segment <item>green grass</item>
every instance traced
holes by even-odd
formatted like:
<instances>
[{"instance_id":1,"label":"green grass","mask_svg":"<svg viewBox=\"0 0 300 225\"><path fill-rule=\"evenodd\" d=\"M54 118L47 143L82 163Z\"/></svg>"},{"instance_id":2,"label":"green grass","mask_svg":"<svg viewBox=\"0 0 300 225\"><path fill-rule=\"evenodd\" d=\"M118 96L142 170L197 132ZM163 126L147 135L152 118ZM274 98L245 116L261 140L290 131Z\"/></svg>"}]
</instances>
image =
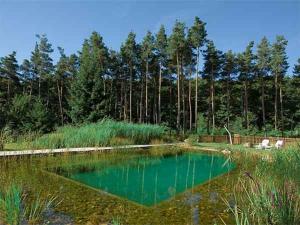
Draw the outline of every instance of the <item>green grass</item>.
<instances>
[{"instance_id":1,"label":"green grass","mask_svg":"<svg viewBox=\"0 0 300 225\"><path fill-rule=\"evenodd\" d=\"M115 145L142 144L147 144L151 142L151 140L158 139L162 139L165 133L166 128L158 125L144 124L137 124L125 122L119 122L111 120L103 120L103 121L91 124L86 124L79 126L66 126L58 128L55 132L43 135L31 141L24 141L20 140L15 143L9 143L5 145L5 149L28 149L59 148L82 147L114 146Z\"/></svg>"}]
</instances>

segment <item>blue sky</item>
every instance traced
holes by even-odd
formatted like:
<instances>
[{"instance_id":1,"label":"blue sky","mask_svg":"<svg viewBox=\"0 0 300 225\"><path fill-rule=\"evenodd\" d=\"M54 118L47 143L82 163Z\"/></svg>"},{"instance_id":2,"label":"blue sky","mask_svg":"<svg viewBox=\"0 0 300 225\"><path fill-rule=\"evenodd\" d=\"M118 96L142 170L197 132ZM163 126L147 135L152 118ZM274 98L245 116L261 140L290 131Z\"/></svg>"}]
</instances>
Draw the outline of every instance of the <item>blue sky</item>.
<instances>
[{"instance_id":1,"label":"blue sky","mask_svg":"<svg viewBox=\"0 0 300 225\"><path fill-rule=\"evenodd\" d=\"M287 50L290 66L289 73L291 73L293 65L300 56L300 0L293 1L285 0L266 0L262 1L240 0L225 0L221 1L207 0L182 1L176 0L137 0L85 1L62 0L42 1L33 0L29 1L21 0L14 0L8 1L0 0L0 56L4 56L15 50L19 61L29 58L36 42L35 34L41 34L45 33L55 49L52 57L56 60L58 56L57 46L63 47L67 54L76 52L80 49L84 39L88 37L92 31L97 31L102 35L108 47L118 50L130 31L135 31L139 42L148 30L156 32L161 24L165 25L169 34L176 19L184 21L188 27L193 23L193 18L197 16L207 23L208 38L214 41L218 49L225 51L231 49L236 52L243 51L248 43L252 40L257 44L264 35L272 42L277 34L283 35L288 39L289 43Z\"/></svg>"}]
</instances>

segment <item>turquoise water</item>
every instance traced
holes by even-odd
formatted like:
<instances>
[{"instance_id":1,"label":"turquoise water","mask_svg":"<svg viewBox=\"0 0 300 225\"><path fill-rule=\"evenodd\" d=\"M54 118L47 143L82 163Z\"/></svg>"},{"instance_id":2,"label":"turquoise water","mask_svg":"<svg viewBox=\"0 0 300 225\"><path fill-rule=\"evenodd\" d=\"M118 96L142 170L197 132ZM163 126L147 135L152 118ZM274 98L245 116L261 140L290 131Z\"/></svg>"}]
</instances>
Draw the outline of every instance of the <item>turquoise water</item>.
<instances>
[{"instance_id":1,"label":"turquoise water","mask_svg":"<svg viewBox=\"0 0 300 225\"><path fill-rule=\"evenodd\" d=\"M109 193L147 206L151 206L160 202L168 199L179 193L205 182L219 175L226 173L231 170L234 166L226 161L224 157L215 155L194 153L186 153L184 154L165 157L143 156L128 160L125 159L115 165L109 165L94 167L99 169L88 170L83 172L75 171L64 174L69 178L92 187Z\"/></svg>"}]
</instances>

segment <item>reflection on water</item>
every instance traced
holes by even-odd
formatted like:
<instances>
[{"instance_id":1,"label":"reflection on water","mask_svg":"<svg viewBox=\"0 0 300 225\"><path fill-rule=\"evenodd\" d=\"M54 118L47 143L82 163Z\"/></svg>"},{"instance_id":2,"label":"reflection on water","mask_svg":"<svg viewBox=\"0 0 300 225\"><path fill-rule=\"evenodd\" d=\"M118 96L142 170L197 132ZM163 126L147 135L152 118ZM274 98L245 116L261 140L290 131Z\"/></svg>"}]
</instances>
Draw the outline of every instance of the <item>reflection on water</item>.
<instances>
[{"instance_id":1,"label":"reflection on water","mask_svg":"<svg viewBox=\"0 0 300 225\"><path fill-rule=\"evenodd\" d=\"M147 206L151 206L160 202L166 200L175 195L211 179L217 176L227 172L233 168L233 164L225 163L226 160L221 156L191 153L185 153L185 154L166 157L143 156L129 160L125 160L120 163L93 166L93 170L76 171L64 172L63 175L69 178L117 196L122 197ZM195 201L200 201L201 196L193 195L187 200L192 207ZM217 198L217 193L214 193L210 196L212 201ZM196 221L199 219L195 217L194 220ZM194 210L199 210L195 208Z\"/></svg>"}]
</instances>

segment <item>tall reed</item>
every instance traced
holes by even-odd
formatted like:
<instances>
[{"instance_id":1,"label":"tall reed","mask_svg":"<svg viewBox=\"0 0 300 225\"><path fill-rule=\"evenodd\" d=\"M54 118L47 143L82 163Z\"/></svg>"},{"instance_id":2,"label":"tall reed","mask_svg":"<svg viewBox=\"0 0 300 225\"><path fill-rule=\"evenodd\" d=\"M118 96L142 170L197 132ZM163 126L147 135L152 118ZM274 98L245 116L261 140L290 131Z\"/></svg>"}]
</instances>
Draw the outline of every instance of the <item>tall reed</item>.
<instances>
[{"instance_id":1,"label":"tall reed","mask_svg":"<svg viewBox=\"0 0 300 225\"><path fill-rule=\"evenodd\" d=\"M235 204L231 205L225 200L228 207L233 214L234 215L236 224L241 225L255 224L282 225L296 225L300 224L300 155L300 149L294 148L278 150L269 151L268 157L255 157L255 168L253 173L245 172L244 176L236 183L236 187L234 191L234 196ZM245 156L243 160L254 160L249 156Z\"/></svg>"},{"instance_id":2,"label":"tall reed","mask_svg":"<svg viewBox=\"0 0 300 225\"><path fill-rule=\"evenodd\" d=\"M58 205L57 198L55 197L48 196L44 198L40 195L34 195L34 198L30 199L26 197L28 197L26 194L22 193L22 189L18 186L14 184L7 186L5 191L0 194L0 224L12 225L27 224L40 224L43 219L43 215L50 207L54 207Z\"/></svg>"},{"instance_id":3,"label":"tall reed","mask_svg":"<svg viewBox=\"0 0 300 225\"><path fill-rule=\"evenodd\" d=\"M32 142L34 148L51 148L74 147L80 147L103 146L107 146L116 143L113 141L115 137L124 138L131 140L134 144L144 144L148 143L153 139L157 139L162 137L165 131L164 127L158 125L142 124L138 124L123 122L118 122L111 120L104 120L97 123L83 125L79 127L71 126L67 126L59 128L56 132L44 135Z\"/></svg>"},{"instance_id":4,"label":"tall reed","mask_svg":"<svg viewBox=\"0 0 300 225\"><path fill-rule=\"evenodd\" d=\"M13 225L18 225L20 222L22 217L21 206L22 200L21 189L15 185L11 185L13 186L8 187L6 191L0 194L0 225L2 221L4 224Z\"/></svg>"}]
</instances>

